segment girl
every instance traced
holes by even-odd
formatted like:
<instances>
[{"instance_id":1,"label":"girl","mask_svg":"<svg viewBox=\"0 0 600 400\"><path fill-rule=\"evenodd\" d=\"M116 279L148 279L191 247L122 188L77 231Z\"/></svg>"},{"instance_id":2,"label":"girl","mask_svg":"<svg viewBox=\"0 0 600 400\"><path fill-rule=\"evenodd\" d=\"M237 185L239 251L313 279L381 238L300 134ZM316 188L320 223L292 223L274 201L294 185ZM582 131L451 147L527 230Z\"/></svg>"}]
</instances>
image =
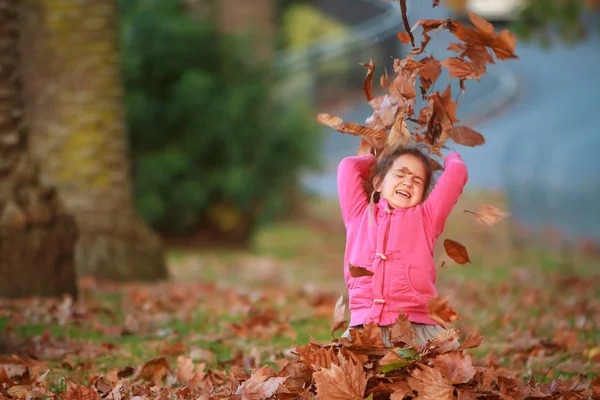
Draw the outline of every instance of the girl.
<instances>
[{"instance_id":1,"label":"girl","mask_svg":"<svg viewBox=\"0 0 600 400\"><path fill-rule=\"evenodd\" d=\"M385 346L391 346L388 327L394 324L401 310L408 317L417 333L415 339L422 345L445 329L428 317L427 300L438 295L435 287L436 269L433 258L433 251L436 240L443 230L446 219L457 201L468 179L467 169L458 153L452 152L445 157L444 170L431 194L427 196L432 180L432 169L426 155L417 148L400 148L383 153L377 164L373 155L350 157L343 159L338 168L338 195L347 236L344 261L346 285L349 291L350 327L342 336L350 339L350 329L374 322L382 327L382 338ZM367 268L374 276L351 277L348 264Z\"/></svg>"}]
</instances>

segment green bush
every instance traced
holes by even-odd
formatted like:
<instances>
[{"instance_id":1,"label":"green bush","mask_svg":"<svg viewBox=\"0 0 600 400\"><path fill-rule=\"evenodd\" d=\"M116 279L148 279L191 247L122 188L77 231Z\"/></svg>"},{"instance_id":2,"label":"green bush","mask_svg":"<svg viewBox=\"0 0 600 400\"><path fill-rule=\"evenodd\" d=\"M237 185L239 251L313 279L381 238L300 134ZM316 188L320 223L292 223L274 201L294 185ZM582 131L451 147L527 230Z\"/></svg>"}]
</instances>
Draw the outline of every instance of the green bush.
<instances>
[{"instance_id":1,"label":"green bush","mask_svg":"<svg viewBox=\"0 0 600 400\"><path fill-rule=\"evenodd\" d=\"M273 98L272 71L254 58L249 42L239 37L219 35L211 25L181 11L176 0L134 1L130 0L121 2L122 20L122 55L126 94L126 112L132 153L134 186L138 209L149 224L159 231L171 234L184 234L206 227L231 234L237 231L242 237L250 235L257 222L268 221L285 208L287 193L298 185L299 177L304 170L317 165L318 133L313 114L307 107L284 105Z\"/></svg>"}]
</instances>

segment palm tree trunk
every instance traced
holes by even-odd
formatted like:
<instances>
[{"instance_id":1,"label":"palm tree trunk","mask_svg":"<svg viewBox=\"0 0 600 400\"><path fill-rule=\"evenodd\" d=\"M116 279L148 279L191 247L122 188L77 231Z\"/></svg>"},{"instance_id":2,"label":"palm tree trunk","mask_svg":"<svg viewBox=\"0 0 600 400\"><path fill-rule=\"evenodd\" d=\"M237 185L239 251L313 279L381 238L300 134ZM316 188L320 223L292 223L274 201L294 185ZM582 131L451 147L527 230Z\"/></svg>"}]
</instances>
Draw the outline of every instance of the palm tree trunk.
<instances>
[{"instance_id":1,"label":"palm tree trunk","mask_svg":"<svg viewBox=\"0 0 600 400\"><path fill-rule=\"evenodd\" d=\"M118 43L118 13L116 0L23 0L26 11L26 35L23 40L26 100L32 111L30 118L32 151L41 161L41 180L57 187L68 209L74 213L80 228L81 236L76 248L76 266L80 275L115 280L151 280L165 278L167 274L161 240L142 221L135 210L124 116L123 91Z\"/></svg>"},{"instance_id":2,"label":"palm tree trunk","mask_svg":"<svg viewBox=\"0 0 600 400\"><path fill-rule=\"evenodd\" d=\"M19 0L1 0L0 6L0 211L0 297L58 296L62 294L77 295L75 271L73 261L77 230L74 218L64 212L53 189L40 185L37 171L28 154L27 130L24 121L23 93L21 84L19 42L20 35Z\"/></svg>"}]
</instances>

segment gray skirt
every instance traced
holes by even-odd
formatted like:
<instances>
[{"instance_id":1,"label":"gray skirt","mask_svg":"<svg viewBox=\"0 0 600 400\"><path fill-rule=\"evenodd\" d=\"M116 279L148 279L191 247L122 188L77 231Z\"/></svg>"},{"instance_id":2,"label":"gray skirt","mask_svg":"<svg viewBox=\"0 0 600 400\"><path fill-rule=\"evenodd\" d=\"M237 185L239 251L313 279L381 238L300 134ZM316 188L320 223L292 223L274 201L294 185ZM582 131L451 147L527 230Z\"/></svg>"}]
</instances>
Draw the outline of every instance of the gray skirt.
<instances>
[{"instance_id":1,"label":"gray skirt","mask_svg":"<svg viewBox=\"0 0 600 400\"><path fill-rule=\"evenodd\" d=\"M437 336L437 335L446 331L446 329L438 325L433 325L411 322L412 327L416 333L414 339L417 344L421 346L425 346L427 342ZM391 327L387 326L380 327L382 336L382 341L386 347L392 347L391 340L390 342ZM341 337L351 339L350 330L351 329L363 330L362 325L357 327L351 327L347 329Z\"/></svg>"}]
</instances>

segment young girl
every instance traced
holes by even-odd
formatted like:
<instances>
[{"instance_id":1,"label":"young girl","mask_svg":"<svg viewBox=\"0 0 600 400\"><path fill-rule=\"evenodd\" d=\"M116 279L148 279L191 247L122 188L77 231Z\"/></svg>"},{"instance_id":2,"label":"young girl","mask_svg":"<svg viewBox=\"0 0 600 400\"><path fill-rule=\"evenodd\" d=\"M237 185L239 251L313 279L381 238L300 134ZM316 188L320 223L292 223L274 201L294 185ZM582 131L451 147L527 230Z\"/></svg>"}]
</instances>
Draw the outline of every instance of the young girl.
<instances>
[{"instance_id":1,"label":"young girl","mask_svg":"<svg viewBox=\"0 0 600 400\"><path fill-rule=\"evenodd\" d=\"M431 193L427 196L432 180L432 169L425 154L416 148L401 148L383 153L377 164L373 155L350 157L343 159L338 168L338 194L347 235L344 263L346 285L349 291L350 327L342 336L350 339L350 330L375 321L382 329L382 338L385 345L390 346L388 326L393 326L401 310L408 317L417 333L416 340L422 345L445 329L428 317L427 306L428 299L438 295L435 287L436 269L433 258L434 245L443 230L446 219L457 201L468 179L467 169L458 153L452 152L445 157L443 172ZM348 264L367 268L374 276L351 277Z\"/></svg>"}]
</instances>

